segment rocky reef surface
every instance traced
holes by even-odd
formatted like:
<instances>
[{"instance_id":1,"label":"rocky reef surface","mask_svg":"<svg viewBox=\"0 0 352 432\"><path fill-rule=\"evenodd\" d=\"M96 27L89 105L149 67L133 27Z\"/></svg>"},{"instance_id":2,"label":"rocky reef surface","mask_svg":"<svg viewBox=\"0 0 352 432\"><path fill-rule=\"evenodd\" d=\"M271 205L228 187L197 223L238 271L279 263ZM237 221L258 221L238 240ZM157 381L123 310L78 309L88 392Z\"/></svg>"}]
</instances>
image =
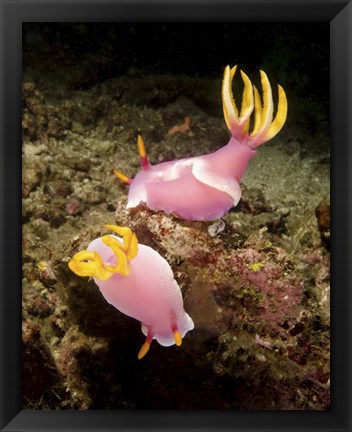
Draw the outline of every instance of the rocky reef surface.
<instances>
[{"instance_id":1,"label":"rocky reef surface","mask_svg":"<svg viewBox=\"0 0 352 432\"><path fill-rule=\"evenodd\" d=\"M128 186L121 184L111 171L115 168L132 177L140 170L136 144L137 133L143 136L151 163L212 152L228 142L228 132L221 113L221 79L151 74L131 68L128 73L81 89L73 86L74 70L66 78L55 73L39 74L27 67L23 76L23 409L210 409L323 410L329 408L330 298L329 234L330 230L329 185L329 139L301 122L290 108L290 89L286 89L290 110L286 125L276 138L260 147L242 180L243 196L238 206L217 222L192 222L141 207L129 213L125 209ZM167 259L182 290L186 310L195 321L195 328L184 339L181 347L161 347L155 341L145 359L137 360L137 353L144 340L139 323L123 315L107 303L92 280L75 276L66 265L76 252L85 248L91 240L106 233L105 224L129 226L137 235L139 242L151 246Z\"/></svg>"}]
</instances>

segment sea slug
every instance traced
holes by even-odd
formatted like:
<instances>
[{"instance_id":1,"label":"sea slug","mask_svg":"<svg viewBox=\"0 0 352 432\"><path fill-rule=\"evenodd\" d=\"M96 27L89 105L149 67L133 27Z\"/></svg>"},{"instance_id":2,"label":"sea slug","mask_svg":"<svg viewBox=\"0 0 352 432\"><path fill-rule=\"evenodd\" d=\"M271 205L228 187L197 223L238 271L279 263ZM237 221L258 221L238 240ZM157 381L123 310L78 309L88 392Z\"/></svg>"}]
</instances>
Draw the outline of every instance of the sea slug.
<instances>
[{"instance_id":1,"label":"sea slug","mask_svg":"<svg viewBox=\"0 0 352 432\"><path fill-rule=\"evenodd\" d=\"M106 225L107 228L122 236L106 235L91 242L86 250L76 253L68 264L70 269L79 276L88 276L93 277L105 299L117 309L123 313L140 321L142 326L142 331L146 338L145 342L139 352L138 356L139 360L148 352L152 340L156 339L162 346L181 345L184 335L194 328L194 323L188 314L184 311L182 294L173 274L171 267L161 255L150 247L138 243L136 235L129 228L112 225Z\"/></svg>"},{"instance_id":2,"label":"sea slug","mask_svg":"<svg viewBox=\"0 0 352 432\"><path fill-rule=\"evenodd\" d=\"M232 92L232 83L237 67L226 66L222 86L222 98L224 118L231 135L229 143L211 154L165 162L155 165L151 165L147 157L144 143L140 135L137 141L141 162L141 171L132 179L114 169L116 176L130 185L128 196L127 208L131 209L143 204L156 211L160 210L166 213L171 213L188 220L216 220L228 212L230 208L237 205L242 195L240 184L241 179L249 162L256 153L255 148L274 137L281 129L286 120L287 112L287 101L285 93L282 87L278 84L278 104L274 121L273 116L274 108L271 87L266 74L260 69L261 83L263 93L262 100L257 89L242 70L240 72L244 85L241 110L237 109Z\"/></svg>"}]
</instances>

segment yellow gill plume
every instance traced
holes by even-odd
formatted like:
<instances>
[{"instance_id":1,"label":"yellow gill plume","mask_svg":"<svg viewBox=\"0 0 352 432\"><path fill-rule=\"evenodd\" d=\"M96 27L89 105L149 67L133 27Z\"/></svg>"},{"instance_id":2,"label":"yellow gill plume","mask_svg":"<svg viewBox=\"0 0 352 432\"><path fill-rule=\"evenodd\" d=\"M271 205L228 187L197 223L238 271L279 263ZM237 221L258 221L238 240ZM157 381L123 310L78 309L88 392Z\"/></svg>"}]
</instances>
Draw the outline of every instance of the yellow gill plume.
<instances>
[{"instance_id":1,"label":"yellow gill plume","mask_svg":"<svg viewBox=\"0 0 352 432\"><path fill-rule=\"evenodd\" d=\"M130 228L111 225L105 225L106 228L110 229L123 237L123 243L114 237L107 235L103 236L102 239L103 243L111 249L115 255L117 262L114 266L103 263L101 256L96 251L86 250L79 252L72 258L68 264L69 268L76 274L79 276L87 276L94 277L100 280L108 280L115 274L120 274L126 277L130 272L130 268L129 261L133 259L138 253L138 241L136 235L132 232Z\"/></svg>"},{"instance_id":2,"label":"yellow gill plume","mask_svg":"<svg viewBox=\"0 0 352 432\"><path fill-rule=\"evenodd\" d=\"M278 105L275 118L272 122L273 112L273 101L270 83L267 76L264 71L260 70L261 82L263 97L261 98L258 90L251 82L246 74L240 70L244 87L243 91L241 111L238 111L232 92L232 82L237 69L237 65L232 68L226 65L222 86L222 97L223 109L225 121L233 137L240 141L245 139L250 148L254 148L274 137L280 131L286 120L287 114L287 101L285 93L282 87L278 84ZM253 124L252 131L249 131L250 123L250 118L253 113Z\"/></svg>"}]
</instances>

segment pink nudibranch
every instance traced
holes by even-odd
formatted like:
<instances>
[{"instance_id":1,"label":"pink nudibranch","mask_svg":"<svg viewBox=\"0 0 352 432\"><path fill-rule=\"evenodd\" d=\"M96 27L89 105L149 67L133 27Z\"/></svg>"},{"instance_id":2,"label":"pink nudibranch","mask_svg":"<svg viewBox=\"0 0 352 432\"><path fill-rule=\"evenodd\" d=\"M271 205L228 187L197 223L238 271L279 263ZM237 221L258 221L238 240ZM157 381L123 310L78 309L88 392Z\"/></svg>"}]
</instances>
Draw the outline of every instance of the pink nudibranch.
<instances>
[{"instance_id":1,"label":"pink nudibranch","mask_svg":"<svg viewBox=\"0 0 352 432\"><path fill-rule=\"evenodd\" d=\"M184 335L194 328L194 323L184 309L181 291L175 279L171 268L165 259L150 247L138 243L136 235L129 228L110 225L105 226L124 238L113 235L107 235L92 241L86 250L77 253L68 264L70 269L79 276L88 276L93 277L105 299L121 312L140 321L142 325L142 331L146 339L138 354L139 359L145 356L150 347L151 341L155 338L162 346L181 345Z\"/></svg>"},{"instance_id":2,"label":"pink nudibranch","mask_svg":"<svg viewBox=\"0 0 352 432\"><path fill-rule=\"evenodd\" d=\"M240 71L244 86L241 108L238 112L232 93L232 81L238 66L232 68L226 66L222 86L222 98L224 117L228 128L231 133L231 139L227 145L210 154L151 165L148 160L142 138L138 136L138 148L141 160L141 170L132 180L118 171L114 170L115 175L130 185L127 208L134 208L143 203L153 210L161 210L167 213L173 213L180 217L190 220L214 220L222 217L232 207L237 205L242 195L240 181L251 158L256 154L255 148L274 137L281 129L286 120L287 112L287 101L285 93L282 87L278 84L278 105L276 115L273 121L273 101L271 87L266 74L260 69L261 82L263 93L263 102L258 91L244 72Z\"/></svg>"}]
</instances>

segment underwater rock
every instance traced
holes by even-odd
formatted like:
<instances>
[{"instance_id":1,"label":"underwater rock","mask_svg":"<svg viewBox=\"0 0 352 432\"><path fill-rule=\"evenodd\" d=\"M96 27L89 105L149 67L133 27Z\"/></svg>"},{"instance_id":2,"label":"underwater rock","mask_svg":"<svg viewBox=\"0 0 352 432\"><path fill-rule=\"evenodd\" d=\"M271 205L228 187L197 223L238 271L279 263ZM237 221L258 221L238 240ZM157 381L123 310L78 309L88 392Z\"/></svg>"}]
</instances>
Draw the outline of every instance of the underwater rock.
<instances>
[{"instance_id":1,"label":"underwater rock","mask_svg":"<svg viewBox=\"0 0 352 432\"><path fill-rule=\"evenodd\" d=\"M320 233L322 240L327 246L328 250L330 249L330 202L326 199L324 199L315 209L315 213L318 223L318 225Z\"/></svg>"},{"instance_id":2,"label":"underwater rock","mask_svg":"<svg viewBox=\"0 0 352 432\"><path fill-rule=\"evenodd\" d=\"M63 398L63 390L61 386L61 379L51 354L41 336L40 325L26 320L23 324L23 332L22 339L23 343L22 348L23 358L22 356L23 366L22 370L23 388L23 397L24 409L45 409L53 403L59 403ZM57 390L50 391L54 386Z\"/></svg>"},{"instance_id":3,"label":"underwater rock","mask_svg":"<svg viewBox=\"0 0 352 432\"><path fill-rule=\"evenodd\" d=\"M267 202L263 191L257 188L243 188L243 195L238 205L238 210L244 213L249 213L253 215L257 215L264 212L271 212L273 209Z\"/></svg>"},{"instance_id":4,"label":"underwater rock","mask_svg":"<svg viewBox=\"0 0 352 432\"><path fill-rule=\"evenodd\" d=\"M208 232L211 237L214 237L218 235L219 233L223 232L226 226L226 224L224 220L219 220L214 223L208 226Z\"/></svg>"},{"instance_id":5,"label":"underwater rock","mask_svg":"<svg viewBox=\"0 0 352 432\"><path fill-rule=\"evenodd\" d=\"M66 205L66 210L68 214L73 215L77 215L81 210L81 202L76 199L71 199Z\"/></svg>"},{"instance_id":6,"label":"underwater rock","mask_svg":"<svg viewBox=\"0 0 352 432\"><path fill-rule=\"evenodd\" d=\"M151 211L141 205L129 214L126 209L127 188L118 184L110 170L118 165L128 175L137 172L134 141L138 133L145 132L155 162L213 152L228 136L221 120L221 106L215 103L219 89L214 80L178 76L141 76L140 70L132 76L120 76L85 90L69 88L45 76L40 77L41 86L24 71L24 82L32 83L24 91L24 226L23 227L24 322L35 320L40 329L39 360L45 363L45 352L50 354L48 387L25 405L31 409L325 409L329 407L329 253L322 245L315 209L329 190L325 171L313 173L319 181L310 181L315 164L305 132L288 124L279 140L257 152L257 162L245 172L242 202L222 219L227 228L219 232L224 223L218 221L213 238L208 231L210 223L185 221L172 215ZM143 364L134 357L143 341L137 322L125 317L104 301L93 282L84 283L67 269L69 258L100 235L104 223L128 226L135 231L140 242L155 248L169 263L182 292L186 309L195 321L195 329L184 339L182 350L155 345ZM301 159L286 152L286 138L301 134L308 143L303 166ZM166 136L170 128L192 116L191 129L195 136L179 133ZM32 383L41 382L41 370L26 363L29 394ZM74 217L64 207L73 200L78 200L80 212ZM48 267L36 268L41 261L47 262L55 277L47 275ZM215 93L209 102L209 89Z\"/></svg>"}]
</instances>

